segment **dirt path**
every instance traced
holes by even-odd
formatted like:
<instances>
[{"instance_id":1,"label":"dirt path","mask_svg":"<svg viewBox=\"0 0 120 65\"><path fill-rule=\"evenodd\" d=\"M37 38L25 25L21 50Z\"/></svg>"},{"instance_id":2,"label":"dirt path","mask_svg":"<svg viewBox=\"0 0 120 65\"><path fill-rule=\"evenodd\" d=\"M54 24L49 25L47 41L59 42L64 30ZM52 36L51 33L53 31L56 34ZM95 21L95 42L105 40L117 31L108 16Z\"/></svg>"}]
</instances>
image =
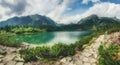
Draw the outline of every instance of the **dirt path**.
<instances>
[{"instance_id":1,"label":"dirt path","mask_svg":"<svg viewBox=\"0 0 120 65\"><path fill-rule=\"evenodd\" d=\"M101 36L97 38L97 39L94 43L89 46L85 48L81 54L76 54L76 55L72 57L68 57L64 58L60 61L62 65L97 65L98 53L98 49L101 43L101 41L105 40L104 39L104 35L101 35Z\"/></svg>"}]
</instances>

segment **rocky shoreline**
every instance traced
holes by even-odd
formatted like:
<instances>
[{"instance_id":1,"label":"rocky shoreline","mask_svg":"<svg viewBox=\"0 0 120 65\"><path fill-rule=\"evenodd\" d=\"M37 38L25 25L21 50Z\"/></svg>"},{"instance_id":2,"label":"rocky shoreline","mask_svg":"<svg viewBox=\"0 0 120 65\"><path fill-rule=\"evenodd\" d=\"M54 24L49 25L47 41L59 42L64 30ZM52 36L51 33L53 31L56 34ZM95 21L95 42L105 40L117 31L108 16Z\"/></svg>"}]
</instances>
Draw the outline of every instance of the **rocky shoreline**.
<instances>
[{"instance_id":1,"label":"rocky shoreline","mask_svg":"<svg viewBox=\"0 0 120 65\"><path fill-rule=\"evenodd\" d=\"M65 57L60 60L55 62L55 63L50 64L39 61L35 62L24 63L24 60L20 57L19 50L25 48L30 48L35 46L31 46L27 44L22 44L21 47L16 47L18 48L12 47L8 47L0 45L0 65L99 65L96 63L98 63L97 61L99 57L98 54L98 49L102 41L103 42L108 42L112 43L117 42L115 43L120 43L120 32L115 32L117 33L113 33L108 35L102 35L97 38L94 43L89 46L86 47L82 52L78 51L78 53L71 57Z\"/></svg>"},{"instance_id":2,"label":"rocky shoreline","mask_svg":"<svg viewBox=\"0 0 120 65\"><path fill-rule=\"evenodd\" d=\"M2 46L0 44L0 65L23 65L24 63L24 61L21 57L20 59L19 51L21 48L8 47Z\"/></svg>"}]
</instances>

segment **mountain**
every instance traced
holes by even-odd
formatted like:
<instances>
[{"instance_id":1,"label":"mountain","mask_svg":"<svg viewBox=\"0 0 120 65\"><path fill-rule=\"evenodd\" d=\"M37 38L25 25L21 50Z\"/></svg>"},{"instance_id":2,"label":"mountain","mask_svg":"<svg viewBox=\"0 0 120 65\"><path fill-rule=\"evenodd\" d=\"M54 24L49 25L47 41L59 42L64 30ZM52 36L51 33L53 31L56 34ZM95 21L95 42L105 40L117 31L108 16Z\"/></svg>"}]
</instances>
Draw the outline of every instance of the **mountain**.
<instances>
[{"instance_id":1,"label":"mountain","mask_svg":"<svg viewBox=\"0 0 120 65\"><path fill-rule=\"evenodd\" d=\"M9 19L5 21L1 21L0 23L0 27L3 27L7 25L14 26L18 25L21 26L37 26L35 27L44 26L56 26L56 24L53 20L48 17L36 14L37 15L32 15L19 17L14 17Z\"/></svg>"},{"instance_id":2,"label":"mountain","mask_svg":"<svg viewBox=\"0 0 120 65\"><path fill-rule=\"evenodd\" d=\"M87 27L85 28L90 28L94 26L102 26L110 24L119 24L120 22L120 20L115 17L111 18L113 17L109 18L111 17L99 17L96 15L91 15L87 17L80 20L78 23L79 24L82 26Z\"/></svg>"}]
</instances>

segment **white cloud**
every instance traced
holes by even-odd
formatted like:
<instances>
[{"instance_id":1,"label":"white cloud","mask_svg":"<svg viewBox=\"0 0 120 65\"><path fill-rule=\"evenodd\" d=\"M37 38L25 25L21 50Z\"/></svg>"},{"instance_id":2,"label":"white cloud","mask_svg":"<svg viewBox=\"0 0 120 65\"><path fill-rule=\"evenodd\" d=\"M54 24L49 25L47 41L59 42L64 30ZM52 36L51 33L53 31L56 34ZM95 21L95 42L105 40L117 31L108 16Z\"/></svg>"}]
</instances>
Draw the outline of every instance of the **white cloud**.
<instances>
[{"instance_id":1,"label":"white cloud","mask_svg":"<svg viewBox=\"0 0 120 65\"><path fill-rule=\"evenodd\" d=\"M94 3L100 2L100 0L83 0L82 3L83 4L88 4L90 1Z\"/></svg>"},{"instance_id":2,"label":"white cloud","mask_svg":"<svg viewBox=\"0 0 120 65\"><path fill-rule=\"evenodd\" d=\"M24 5L26 6L25 11L18 15L13 12L11 15L7 15L6 13L11 10L9 7L4 7L0 4L0 11L1 10L3 11L1 12L0 12L0 16L2 16L2 19L0 20L4 20L7 19L11 17L18 16L23 16L35 14L45 15L51 18L56 21L59 21L61 19L59 18L63 16L62 15L65 11L70 10L72 9L68 7L70 6L69 5L75 1L73 0L43 0L45 1L41 0L26 0L26 1L29 6ZM6 1L7 3L8 4L12 4L16 2L17 1L16 0L4 0L3 1L6 5ZM2 2L2 0L0 0L0 2L1 4ZM21 0L17 0L18 1L22 1Z\"/></svg>"},{"instance_id":3,"label":"white cloud","mask_svg":"<svg viewBox=\"0 0 120 65\"><path fill-rule=\"evenodd\" d=\"M72 15L74 16L69 16L62 18L61 17L61 22L64 23L68 24L70 22L74 22L75 23L81 19L91 15L94 14L95 14L101 17L116 17L120 19L120 4L118 4L106 2L107 3L98 3L94 5L94 6L89 8L87 11L82 14Z\"/></svg>"},{"instance_id":4,"label":"white cloud","mask_svg":"<svg viewBox=\"0 0 120 65\"><path fill-rule=\"evenodd\" d=\"M116 17L120 18L120 4L116 4L107 2L106 3L102 3L96 4L92 7L86 12L82 15L87 16L92 14L96 14L103 17L103 16L108 17L112 17L116 16Z\"/></svg>"},{"instance_id":5,"label":"white cloud","mask_svg":"<svg viewBox=\"0 0 120 65\"><path fill-rule=\"evenodd\" d=\"M95 4L87 10L82 14L74 14L70 16L68 16L64 14L62 14L68 10L71 10L71 8L69 8L69 4L70 6L71 4L72 3L76 0L43 0L45 1L41 0L26 0L28 4L28 6L26 6L25 11L21 12L23 13L18 15L17 14L13 12L11 15L5 14L10 11L12 10L8 7L4 7L0 4L0 18L1 18L0 20L5 20L11 17L18 16L22 16L36 14L45 15L51 18L56 21L61 23L65 23L67 24L73 22L75 23L81 19L90 15L95 14L96 14L100 16L112 17L116 16L116 17L120 18L120 4L111 3L107 2L104 3L100 2L102 3L97 3ZM91 1L95 3L96 2L101 1L99 0L84 0L84 3ZM7 3L14 4L12 3L17 1L15 0L3 0L4 1L9 2ZM1 0L0 1L0 3L3 1ZM22 0L18 0L20 1Z\"/></svg>"}]
</instances>

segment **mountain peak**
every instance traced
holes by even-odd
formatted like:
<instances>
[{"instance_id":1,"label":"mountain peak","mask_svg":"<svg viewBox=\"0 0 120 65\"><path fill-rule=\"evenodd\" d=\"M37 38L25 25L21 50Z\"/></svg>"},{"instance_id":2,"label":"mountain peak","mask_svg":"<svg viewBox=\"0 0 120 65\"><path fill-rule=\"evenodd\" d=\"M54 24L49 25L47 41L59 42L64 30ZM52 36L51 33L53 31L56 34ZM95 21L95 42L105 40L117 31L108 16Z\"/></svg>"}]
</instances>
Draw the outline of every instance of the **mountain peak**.
<instances>
[{"instance_id":1,"label":"mountain peak","mask_svg":"<svg viewBox=\"0 0 120 65\"><path fill-rule=\"evenodd\" d=\"M55 26L56 24L53 20L48 17L36 14L34 15L25 16L19 17L14 17L9 19L5 21L0 22L0 27L3 27L7 25L14 26L18 25L21 26L38 26L36 27L40 26L44 26L48 25L51 26Z\"/></svg>"},{"instance_id":2,"label":"mountain peak","mask_svg":"<svg viewBox=\"0 0 120 65\"><path fill-rule=\"evenodd\" d=\"M95 25L97 26L101 26L109 24L115 24L120 23L120 20L115 18L105 17L99 17L96 15L91 15L87 17L82 19L78 22L78 24L89 27L91 27Z\"/></svg>"}]
</instances>

